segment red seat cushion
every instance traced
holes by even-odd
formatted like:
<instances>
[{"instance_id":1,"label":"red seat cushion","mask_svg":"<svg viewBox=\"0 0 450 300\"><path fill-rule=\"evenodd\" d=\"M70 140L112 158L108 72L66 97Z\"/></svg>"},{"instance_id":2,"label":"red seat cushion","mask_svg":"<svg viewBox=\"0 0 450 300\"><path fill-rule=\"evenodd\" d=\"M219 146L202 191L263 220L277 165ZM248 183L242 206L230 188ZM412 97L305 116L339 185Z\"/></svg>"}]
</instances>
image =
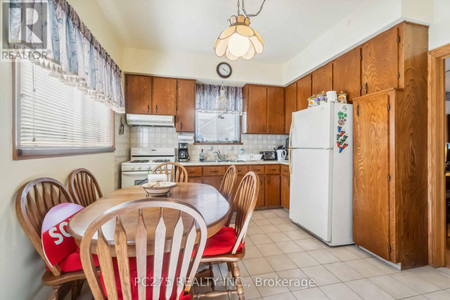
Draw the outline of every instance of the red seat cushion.
<instances>
[{"instance_id":1,"label":"red seat cushion","mask_svg":"<svg viewBox=\"0 0 450 300\"><path fill-rule=\"evenodd\" d=\"M129 269L132 299L138 299L138 285L143 284L146 288L146 299L152 299L153 287L159 285L160 291L160 299L166 299L165 295L166 291L168 274L170 253L166 253L164 254L161 278L153 278L153 270L154 256L147 256L147 275L145 279L139 279L137 275L137 261L135 257L129 257ZM123 299L122 290L120 282L120 277L116 258L113 258L113 262L114 274L118 297L118 299ZM185 300L190 299L190 294L186 295L182 294L177 297L176 292L176 286L174 284L170 300ZM179 277L181 269L181 263L183 256L183 254L181 250L179 257L175 274L176 281ZM106 295L107 293L103 278L103 273L101 272L100 274L102 286Z\"/></svg>"},{"instance_id":2,"label":"red seat cushion","mask_svg":"<svg viewBox=\"0 0 450 300\"><path fill-rule=\"evenodd\" d=\"M231 252L236 242L237 238L235 229L231 227L224 227L218 232L209 238L208 239L202 256L210 256L217 255L226 254ZM238 248L238 252L245 246L241 243Z\"/></svg>"},{"instance_id":3,"label":"red seat cushion","mask_svg":"<svg viewBox=\"0 0 450 300\"><path fill-rule=\"evenodd\" d=\"M63 273L68 272L70 272L82 270L82 267L79 248L78 247L75 251L70 254L59 263L59 265ZM98 259L96 255L93 255L93 258L94 264L97 268L99 265Z\"/></svg>"}]
</instances>

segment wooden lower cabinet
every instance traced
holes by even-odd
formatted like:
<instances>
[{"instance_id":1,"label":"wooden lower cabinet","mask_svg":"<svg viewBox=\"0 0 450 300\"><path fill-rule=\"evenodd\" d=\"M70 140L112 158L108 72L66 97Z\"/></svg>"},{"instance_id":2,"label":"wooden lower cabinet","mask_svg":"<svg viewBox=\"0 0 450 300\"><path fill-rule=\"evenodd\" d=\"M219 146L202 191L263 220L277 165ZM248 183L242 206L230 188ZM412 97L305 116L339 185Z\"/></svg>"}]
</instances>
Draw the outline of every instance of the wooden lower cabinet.
<instances>
[{"instance_id":1,"label":"wooden lower cabinet","mask_svg":"<svg viewBox=\"0 0 450 300\"><path fill-rule=\"evenodd\" d=\"M264 188L265 194L265 206L268 207L280 206L280 197L281 193L280 188L280 175L265 175L265 184Z\"/></svg>"},{"instance_id":2,"label":"wooden lower cabinet","mask_svg":"<svg viewBox=\"0 0 450 300\"><path fill-rule=\"evenodd\" d=\"M236 167L237 173L237 177L236 182L233 189L233 195L235 195L237 191L239 185L245 175L248 171L248 166L242 165L237 165Z\"/></svg>"},{"instance_id":3,"label":"wooden lower cabinet","mask_svg":"<svg viewBox=\"0 0 450 300\"><path fill-rule=\"evenodd\" d=\"M289 209L290 197L290 177L289 168L290 167L282 165L284 166L281 166L281 174L280 178L281 188L281 197L280 195L281 201L281 206L286 209Z\"/></svg>"},{"instance_id":4,"label":"wooden lower cabinet","mask_svg":"<svg viewBox=\"0 0 450 300\"><path fill-rule=\"evenodd\" d=\"M188 182L197 183L203 183L202 172L202 167L198 166L194 166L190 167L185 167L187 171L188 175Z\"/></svg>"},{"instance_id":5,"label":"wooden lower cabinet","mask_svg":"<svg viewBox=\"0 0 450 300\"><path fill-rule=\"evenodd\" d=\"M260 186L256 208L275 207L282 206L288 209L289 207L289 179L286 186L286 174L289 174L289 169L287 165L271 164L265 164L263 165L236 165L237 173L237 177L233 193L235 195L241 181L247 172L252 171L258 176ZM185 167L188 173L188 182L208 184L218 189L219 189L228 165L217 165L213 166L187 166Z\"/></svg>"},{"instance_id":6,"label":"wooden lower cabinet","mask_svg":"<svg viewBox=\"0 0 450 300\"><path fill-rule=\"evenodd\" d=\"M189 177L188 180L188 182L195 183L203 183L203 178L201 177Z\"/></svg>"},{"instance_id":7,"label":"wooden lower cabinet","mask_svg":"<svg viewBox=\"0 0 450 300\"><path fill-rule=\"evenodd\" d=\"M259 191L258 198L256 205L257 208L264 207L265 207L265 184L264 175L258 175L258 179L260 180L260 187Z\"/></svg>"},{"instance_id":8,"label":"wooden lower cabinet","mask_svg":"<svg viewBox=\"0 0 450 300\"><path fill-rule=\"evenodd\" d=\"M208 184L214 187L218 190L219 190L223 177L224 176L207 176L203 177L203 182L204 184Z\"/></svg>"},{"instance_id":9,"label":"wooden lower cabinet","mask_svg":"<svg viewBox=\"0 0 450 300\"><path fill-rule=\"evenodd\" d=\"M427 197L427 145L426 117L423 113L426 109L426 102L410 93L396 88L356 98L353 103L353 128L354 138L353 179L353 237L356 244L387 260L398 263L405 269L428 264Z\"/></svg>"}]
</instances>

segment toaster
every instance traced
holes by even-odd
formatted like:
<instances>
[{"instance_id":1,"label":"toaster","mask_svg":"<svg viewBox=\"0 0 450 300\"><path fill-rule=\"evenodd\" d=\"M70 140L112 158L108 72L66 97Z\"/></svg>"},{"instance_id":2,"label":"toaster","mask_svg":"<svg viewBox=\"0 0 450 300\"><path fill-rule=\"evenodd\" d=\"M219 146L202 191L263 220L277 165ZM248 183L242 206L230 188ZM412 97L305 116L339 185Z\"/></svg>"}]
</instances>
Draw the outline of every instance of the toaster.
<instances>
[{"instance_id":1,"label":"toaster","mask_svg":"<svg viewBox=\"0 0 450 300\"><path fill-rule=\"evenodd\" d=\"M265 160L277 160L277 156L276 151L272 150L273 151L261 151L260 154L262 154L262 159Z\"/></svg>"}]
</instances>

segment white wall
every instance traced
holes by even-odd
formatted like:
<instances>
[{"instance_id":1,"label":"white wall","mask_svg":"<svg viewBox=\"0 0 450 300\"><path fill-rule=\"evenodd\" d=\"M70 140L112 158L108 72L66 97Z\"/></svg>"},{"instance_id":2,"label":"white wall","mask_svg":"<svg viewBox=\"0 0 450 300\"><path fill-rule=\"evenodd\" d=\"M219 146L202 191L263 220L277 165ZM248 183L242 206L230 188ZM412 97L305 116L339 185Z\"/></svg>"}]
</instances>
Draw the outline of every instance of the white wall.
<instances>
[{"instance_id":1,"label":"white wall","mask_svg":"<svg viewBox=\"0 0 450 300\"><path fill-rule=\"evenodd\" d=\"M17 190L25 183L36 178L46 176L65 182L68 175L75 168L84 167L90 169L96 176L105 194L111 192L114 186L114 153L109 153L56 158L36 159L17 161L12 160L12 86L13 82L12 63L0 62L0 199L0 290L2 299L47 299L51 289L42 286L41 277L44 271L44 264L23 232L17 219L15 209L15 199ZM95 2L86 0L74 0L69 2L74 5L80 16L114 59L118 58L120 63L121 53L120 44L109 29L104 16L99 8L95 9Z\"/></svg>"},{"instance_id":2,"label":"white wall","mask_svg":"<svg viewBox=\"0 0 450 300\"><path fill-rule=\"evenodd\" d=\"M433 19L430 26L429 31L429 50L434 49L447 44L450 43L450 0L433 0Z\"/></svg>"},{"instance_id":3,"label":"white wall","mask_svg":"<svg viewBox=\"0 0 450 300\"><path fill-rule=\"evenodd\" d=\"M380 0L375 3L367 1L366 5L355 11L348 17L338 21L330 30L320 37L283 66L283 83L286 84L295 80L333 59L357 45L368 40L380 32L390 27L401 20L401 0Z\"/></svg>"},{"instance_id":4,"label":"white wall","mask_svg":"<svg viewBox=\"0 0 450 300\"><path fill-rule=\"evenodd\" d=\"M149 74L161 76L185 78L193 78L205 83L221 83L222 79L216 74L216 67L219 62L226 61L231 65L233 70L232 81L228 80L223 81L229 84L242 85L246 83L254 83L274 85L282 85L282 69L280 64L266 64L240 60L231 62L221 57L217 57L211 48L211 54L197 54L170 52L162 52L149 50L130 48L125 48L123 52L123 64L125 72Z\"/></svg>"},{"instance_id":5,"label":"white wall","mask_svg":"<svg viewBox=\"0 0 450 300\"><path fill-rule=\"evenodd\" d=\"M380 0L375 3L367 1L365 6L352 12L350 16L338 22L327 32L310 45L291 60L283 65L283 84L287 84L297 79L332 60L356 46L361 44L396 24L405 20L427 25L430 25L429 38L430 49L450 42L450 0Z\"/></svg>"},{"instance_id":6,"label":"white wall","mask_svg":"<svg viewBox=\"0 0 450 300\"><path fill-rule=\"evenodd\" d=\"M327 32L318 38L291 60L283 64L264 64L251 61L240 60L233 62L229 62L233 68L233 81L224 80L225 83L241 85L245 83L254 83L274 85L286 85L332 60L340 55L370 39L389 28L405 20L423 24L430 25L429 36L430 50L450 42L450 0L380 0L378 1L366 1L364 6L353 11L351 15L343 19L336 18L336 24ZM161 52L143 49L125 48L123 52L123 68L125 72L157 75L161 76L195 78L206 83L214 83L221 82L214 69L217 63L226 59L216 57L211 49L211 54L197 54L170 52Z\"/></svg>"}]
</instances>

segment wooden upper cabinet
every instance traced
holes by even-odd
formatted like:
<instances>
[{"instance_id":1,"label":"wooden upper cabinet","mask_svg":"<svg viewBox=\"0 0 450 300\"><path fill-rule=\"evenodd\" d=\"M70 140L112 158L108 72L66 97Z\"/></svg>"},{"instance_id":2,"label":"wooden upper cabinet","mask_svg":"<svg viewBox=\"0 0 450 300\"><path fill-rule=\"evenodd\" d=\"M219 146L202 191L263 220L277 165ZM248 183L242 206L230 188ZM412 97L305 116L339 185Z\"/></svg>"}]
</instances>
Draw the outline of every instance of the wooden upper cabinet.
<instances>
[{"instance_id":1,"label":"wooden upper cabinet","mask_svg":"<svg viewBox=\"0 0 450 300\"><path fill-rule=\"evenodd\" d=\"M359 47L352 50L341 56L334 61L333 70L333 88L338 92L343 91L348 93L348 100L350 101L356 97L360 96L361 88L361 48Z\"/></svg>"},{"instance_id":2,"label":"wooden upper cabinet","mask_svg":"<svg viewBox=\"0 0 450 300\"><path fill-rule=\"evenodd\" d=\"M272 134L283 134L285 129L284 118L285 111L284 110L284 87L267 87L267 133Z\"/></svg>"},{"instance_id":3,"label":"wooden upper cabinet","mask_svg":"<svg viewBox=\"0 0 450 300\"><path fill-rule=\"evenodd\" d=\"M247 133L266 133L267 129L267 88L264 86L257 86L249 85L247 93L246 105L247 115Z\"/></svg>"},{"instance_id":4,"label":"wooden upper cabinet","mask_svg":"<svg viewBox=\"0 0 450 300\"><path fill-rule=\"evenodd\" d=\"M292 118L292 113L296 111L297 109L297 84L294 82L285 88L285 116L284 133L288 134L290 131L291 122Z\"/></svg>"},{"instance_id":5,"label":"wooden upper cabinet","mask_svg":"<svg viewBox=\"0 0 450 300\"><path fill-rule=\"evenodd\" d=\"M176 115L176 105L177 83L177 79L169 78L154 77L153 80L152 106L152 114L163 115Z\"/></svg>"},{"instance_id":6,"label":"wooden upper cabinet","mask_svg":"<svg viewBox=\"0 0 450 300\"><path fill-rule=\"evenodd\" d=\"M362 46L362 95L376 92L390 88L398 87L399 66L398 57L398 47L399 43L398 38L398 27L394 27L370 40Z\"/></svg>"},{"instance_id":7,"label":"wooden upper cabinet","mask_svg":"<svg viewBox=\"0 0 450 300\"><path fill-rule=\"evenodd\" d=\"M177 79L177 95L176 128L176 132L195 132L195 90L196 80L191 80Z\"/></svg>"},{"instance_id":8,"label":"wooden upper cabinet","mask_svg":"<svg viewBox=\"0 0 450 300\"><path fill-rule=\"evenodd\" d=\"M308 106L308 99L312 94L312 78L311 74L308 75L302 78L297 81L297 111L299 110L306 109Z\"/></svg>"},{"instance_id":9,"label":"wooden upper cabinet","mask_svg":"<svg viewBox=\"0 0 450 300\"><path fill-rule=\"evenodd\" d=\"M317 94L323 91L327 92L333 90L333 63L329 63L316 70L312 73L312 94Z\"/></svg>"},{"instance_id":10,"label":"wooden upper cabinet","mask_svg":"<svg viewBox=\"0 0 450 300\"><path fill-rule=\"evenodd\" d=\"M152 101L152 77L148 76L125 74L125 94L126 112L132 114L151 114Z\"/></svg>"}]
</instances>

